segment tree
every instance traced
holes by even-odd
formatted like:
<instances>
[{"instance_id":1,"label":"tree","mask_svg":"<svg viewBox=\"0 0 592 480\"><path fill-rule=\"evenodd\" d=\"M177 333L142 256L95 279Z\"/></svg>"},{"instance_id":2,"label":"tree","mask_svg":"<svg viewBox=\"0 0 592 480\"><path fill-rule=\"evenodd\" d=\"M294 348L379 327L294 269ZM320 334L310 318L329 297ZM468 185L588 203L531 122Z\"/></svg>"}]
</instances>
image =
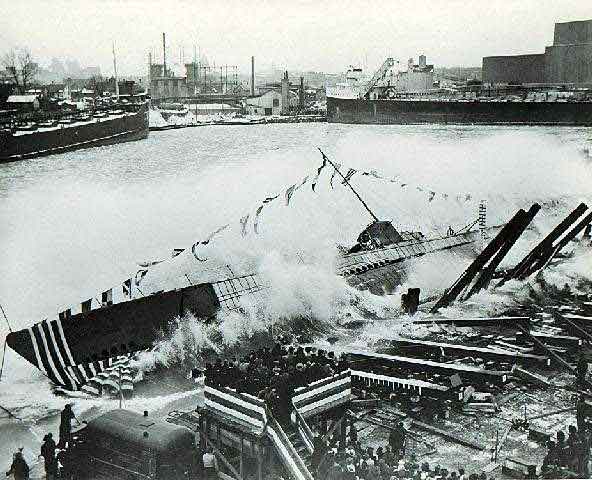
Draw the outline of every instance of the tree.
<instances>
[{"instance_id":1,"label":"tree","mask_svg":"<svg viewBox=\"0 0 592 480\"><path fill-rule=\"evenodd\" d=\"M12 49L2 57L1 62L7 72L12 78L18 91L22 93L26 92L27 88L38 72L38 64L34 62L30 51L26 48L18 48L16 49Z\"/></svg>"}]
</instances>

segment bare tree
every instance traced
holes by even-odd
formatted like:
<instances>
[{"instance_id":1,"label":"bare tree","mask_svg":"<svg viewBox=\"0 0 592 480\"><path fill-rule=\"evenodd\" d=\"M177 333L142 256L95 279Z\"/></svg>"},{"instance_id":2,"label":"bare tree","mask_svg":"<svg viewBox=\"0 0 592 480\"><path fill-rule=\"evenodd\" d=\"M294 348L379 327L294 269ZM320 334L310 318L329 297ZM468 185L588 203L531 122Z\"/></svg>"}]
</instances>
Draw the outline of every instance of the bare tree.
<instances>
[{"instance_id":1,"label":"bare tree","mask_svg":"<svg viewBox=\"0 0 592 480\"><path fill-rule=\"evenodd\" d=\"M24 93L31 82L35 77L38 71L38 65L34 62L30 51L26 48L20 48L16 49L12 49L1 58L1 62L7 72L12 78L19 92Z\"/></svg>"}]
</instances>

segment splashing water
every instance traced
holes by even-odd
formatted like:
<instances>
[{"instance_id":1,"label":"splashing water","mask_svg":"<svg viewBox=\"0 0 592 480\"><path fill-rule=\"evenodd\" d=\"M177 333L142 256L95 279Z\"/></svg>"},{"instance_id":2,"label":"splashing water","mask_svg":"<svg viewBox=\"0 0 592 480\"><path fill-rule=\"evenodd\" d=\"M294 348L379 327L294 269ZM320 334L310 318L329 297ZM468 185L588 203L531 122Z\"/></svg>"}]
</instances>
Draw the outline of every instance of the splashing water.
<instances>
[{"instance_id":1,"label":"splashing water","mask_svg":"<svg viewBox=\"0 0 592 480\"><path fill-rule=\"evenodd\" d=\"M408 287L421 286L423 296L432 296L451 284L469 262L451 253L440 253L416 264L408 273L406 283L386 298L354 290L333 273L338 245L351 245L370 219L356 199L338 182L329 187L330 169L323 170L315 193L308 184L295 192L287 208L284 199L285 189L317 171L321 161L316 146L345 168L377 172L397 183L356 174L351 181L380 219L390 219L400 230L420 230L427 234L444 234L449 226L457 230L476 219L479 200L487 200L489 225L504 223L518 210L538 201L544 207L525 236L515 245L503 267L515 263L581 201L591 202L592 166L580 153L589 140L587 129L426 126L359 126L324 124L261 125L184 129L151 134L146 141L87 150L0 166L0 263L4 266L0 284L0 298L14 329L22 328L125 280L137 271L137 262L170 257L171 248L187 248L224 224L231 225L207 245L199 245L199 263L189 250L171 260L152 267L142 283L145 293L257 271L272 287L263 298L243 305L244 311L221 315L209 325L189 316L176 321L169 336L162 338L154 352L140 355L136 364L141 371L187 363L197 364L210 354L234 355L267 340L272 330L300 334L325 344L328 335L342 335L339 345L371 346L375 340L397 334L428 335L430 327L409 332L408 321L400 315L400 295ZM509 282L504 288L479 293L468 302L447 308L445 315L495 315L535 299L552 286L561 290L566 282L573 292L590 291L592 253L585 249L525 283ZM46 380L24 361L8 351L0 404L17 407L35 432L41 418L53 415L67 400L54 396ZM115 406L111 400L75 398L77 411ZM153 410L173 401L170 395L140 399L130 407L141 409L147 401ZM278 194L278 199L261 210L259 235L253 234L252 217L263 199ZM239 218L251 214L246 237L242 238ZM345 326L364 324L353 331ZM2 323L0 338L8 332ZM430 202L428 192L438 192Z\"/></svg>"}]
</instances>

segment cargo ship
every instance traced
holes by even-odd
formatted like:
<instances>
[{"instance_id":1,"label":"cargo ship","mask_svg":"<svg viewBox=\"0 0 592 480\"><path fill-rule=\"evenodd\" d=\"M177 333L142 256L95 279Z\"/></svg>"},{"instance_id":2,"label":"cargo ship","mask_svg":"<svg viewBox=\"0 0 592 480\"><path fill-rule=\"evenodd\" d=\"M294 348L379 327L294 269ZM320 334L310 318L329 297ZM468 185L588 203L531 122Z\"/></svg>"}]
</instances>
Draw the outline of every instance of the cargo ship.
<instances>
[{"instance_id":1,"label":"cargo ship","mask_svg":"<svg viewBox=\"0 0 592 480\"><path fill-rule=\"evenodd\" d=\"M584 91L571 91L551 86L508 86L494 89L478 84L458 89L446 89L434 82L433 66L426 63L425 56L420 56L418 65L410 58L406 71L398 71L398 62L389 57L371 78L364 77L362 70L358 68L350 68L346 75L346 81L333 87L327 87L327 121L334 123L365 124L454 124L592 126L592 93Z\"/></svg>"},{"instance_id":2,"label":"cargo ship","mask_svg":"<svg viewBox=\"0 0 592 480\"><path fill-rule=\"evenodd\" d=\"M99 110L87 114L83 112L58 118L17 124L13 119L8 119L0 128L0 163L14 161L60 153L73 150L139 140L147 138L149 132L148 109L148 103L121 104L107 110Z\"/></svg>"}]
</instances>

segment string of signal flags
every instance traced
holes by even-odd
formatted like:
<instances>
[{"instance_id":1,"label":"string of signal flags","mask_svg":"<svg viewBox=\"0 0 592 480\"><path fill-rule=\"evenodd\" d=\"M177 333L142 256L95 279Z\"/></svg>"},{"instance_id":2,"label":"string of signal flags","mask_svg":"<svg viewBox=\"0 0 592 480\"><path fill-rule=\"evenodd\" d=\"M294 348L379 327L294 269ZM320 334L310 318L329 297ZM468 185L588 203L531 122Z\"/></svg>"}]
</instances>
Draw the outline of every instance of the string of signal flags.
<instances>
[{"instance_id":1,"label":"string of signal flags","mask_svg":"<svg viewBox=\"0 0 592 480\"><path fill-rule=\"evenodd\" d=\"M428 203L430 203L437 198L441 198L445 200L454 199L459 202L470 202L475 198L473 194L469 193L450 194L436 191L428 187L403 181L399 175L392 177L385 176L376 170L362 171L352 168L348 168L347 173L341 174L342 163L331 162L319 147L322 158L321 164L314 175L307 175L300 181L286 188L283 192L283 198L285 202L285 206L289 206L291 200L294 194L301 189L308 183L310 183L312 192L316 192L316 188L318 184L321 174L327 167L333 170L329 180L329 186L334 189L336 183L340 183L341 185L348 186L350 181L355 175L366 176L377 180L389 182L402 189L413 189L426 194ZM265 206L280 199L280 193L266 197L261 204L256 210L254 216L249 213L240 218L241 235L244 237L248 235L248 226L249 220L253 217L253 232L259 234L259 226L260 216ZM338 173L341 178L336 182L334 181ZM358 197L363 203L362 199Z\"/></svg>"},{"instance_id":2,"label":"string of signal flags","mask_svg":"<svg viewBox=\"0 0 592 480\"><path fill-rule=\"evenodd\" d=\"M436 191L424 186L403 181L400 176L388 177L375 170L365 171L349 168L345 174L341 173L342 164L331 161L319 147L322 158L321 164L313 175L307 175L299 181L283 190L283 195L279 193L265 198L256 210L252 217L250 213L240 218L241 235L244 237L248 235L248 222L253 217L253 230L255 234L259 233L260 216L265 206L282 198L286 207L290 205L293 196L304 188L307 184L311 184L311 191L315 193L321 175L324 170L332 169L329 185L333 190L337 184L349 187L374 219L378 219L351 185L350 180L355 176L365 176L380 181L389 182L402 189L415 190L426 194L428 203L440 198L447 200L455 198L458 202L469 202L476 198L470 193L450 194ZM164 259L139 264L140 268L135 275L127 279L120 285L124 298L129 299L133 298L133 285L143 297L144 295L139 286L151 267L165 261ZM208 259L200 256L199 246L208 245L213 238L228 228L231 224L225 224L212 232L203 240L195 242L190 248L191 252L197 261L204 262ZM110 304L113 300L114 287L101 293L101 300L94 298L100 305ZM82 312L90 309L93 298L81 303ZM184 252L188 248L177 248L172 251L173 258ZM67 314L68 310L60 312L60 316Z\"/></svg>"},{"instance_id":3,"label":"string of signal flags","mask_svg":"<svg viewBox=\"0 0 592 480\"><path fill-rule=\"evenodd\" d=\"M279 193L266 197L257 208L254 214L248 213L239 219L241 236L246 237L249 232L249 220L252 220L252 226L254 234L259 234L260 218L264 208L274 202L283 200L286 207L290 205L293 196L307 185L311 184L311 191L315 192L323 171L332 169L329 181L330 188L334 189L337 184L350 187L354 193L375 220L378 220L362 199L350 185L350 180L355 176L365 176L380 181L389 182L402 189L415 190L426 194L428 203L440 198L445 200L454 199L459 202L471 202L475 197L470 193L450 194L436 191L428 187L403 181L399 175L393 177L385 176L376 170L364 171L349 167L345 174L341 173L342 164L329 160L323 151L319 148L322 158L322 162L313 175L306 175L299 181L284 189ZM196 260L202 262L207 260L199 256L199 245L208 245L214 237L229 227L231 224L225 224L212 232L203 240L195 242L191 247L191 251ZM136 285L138 285L147 272L147 268L162 262L162 260L141 265L143 269L138 271L135 278ZM173 249L172 258L187 250L183 249ZM336 180L337 176L341 177Z\"/></svg>"}]
</instances>

